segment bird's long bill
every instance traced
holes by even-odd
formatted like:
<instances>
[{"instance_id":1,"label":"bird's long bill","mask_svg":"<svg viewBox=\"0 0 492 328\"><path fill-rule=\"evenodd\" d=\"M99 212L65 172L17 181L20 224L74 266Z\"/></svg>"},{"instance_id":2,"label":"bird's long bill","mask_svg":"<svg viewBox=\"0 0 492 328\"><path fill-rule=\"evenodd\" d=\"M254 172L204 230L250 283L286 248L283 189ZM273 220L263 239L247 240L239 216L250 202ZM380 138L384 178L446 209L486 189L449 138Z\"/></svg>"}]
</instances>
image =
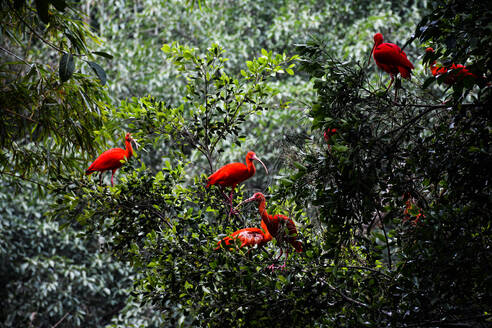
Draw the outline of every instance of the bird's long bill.
<instances>
[{"instance_id":1,"label":"bird's long bill","mask_svg":"<svg viewBox=\"0 0 492 328\"><path fill-rule=\"evenodd\" d=\"M258 161L259 161L265 169L265 170L268 175L268 170L265 164L255 155L255 156L251 158Z\"/></svg>"},{"instance_id":2,"label":"bird's long bill","mask_svg":"<svg viewBox=\"0 0 492 328\"><path fill-rule=\"evenodd\" d=\"M132 140L135 146L135 149L139 149L137 148L140 147L139 143L134 139L132 137L131 142Z\"/></svg>"},{"instance_id":3,"label":"bird's long bill","mask_svg":"<svg viewBox=\"0 0 492 328\"><path fill-rule=\"evenodd\" d=\"M244 204L248 203L254 200L255 200L254 196L253 196L249 198L245 200L244 200L235 207L235 209L237 209Z\"/></svg>"}]
</instances>

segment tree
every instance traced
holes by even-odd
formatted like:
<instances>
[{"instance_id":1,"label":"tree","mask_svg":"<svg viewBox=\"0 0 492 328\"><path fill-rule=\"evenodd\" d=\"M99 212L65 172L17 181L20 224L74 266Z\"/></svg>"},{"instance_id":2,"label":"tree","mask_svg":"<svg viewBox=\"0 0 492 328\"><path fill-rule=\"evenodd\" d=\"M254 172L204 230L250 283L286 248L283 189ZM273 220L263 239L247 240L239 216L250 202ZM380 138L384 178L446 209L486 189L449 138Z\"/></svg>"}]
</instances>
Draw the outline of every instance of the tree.
<instances>
[{"instance_id":1,"label":"tree","mask_svg":"<svg viewBox=\"0 0 492 328\"><path fill-rule=\"evenodd\" d=\"M106 119L107 111L107 94L103 86L106 82L106 75L101 66L94 61L95 56L112 57L107 53L88 50L91 46L100 42L84 23L82 15L63 1L38 1L30 2L9 0L1 2L0 11L3 44L0 50L2 58L2 85L1 102L0 173L2 177L21 187L23 180L33 180L40 186L46 186L47 179L58 177L65 171L71 171L80 169L79 152L87 152L94 153L97 149L94 144L95 131L100 129ZM106 133L100 133L99 138L107 137ZM88 70L92 70L94 75L87 75Z\"/></svg>"},{"instance_id":2,"label":"tree","mask_svg":"<svg viewBox=\"0 0 492 328\"><path fill-rule=\"evenodd\" d=\"M490 36L487 27L476 27L476 23L491 13L481 2L472 2L465 5L459 1L450 1L444 4L431 4L433 11L417 27L415 36L439 48L455 62L473 61L470 66L481 79L465 79L454 84L451 91L440 88L428 89L429 84L437 79L430 77L421 89L404 84L405 94L396 101L376 87L363 63L343 63L326 55L322 46L314 43L301 46L300 51L307 64L305 68L316 78L315 86L319 95L311 110L314 129L338 128L330 147L320 138L311 146L301 168L287 185L296 200L317 205L315 213L325 228L325 240L329 254L340 266L345 260L339 256L354 244L364 248L370 269L383 268L392 277L378 288L371 288L371 304L385 310L386 315L369 321L396 326L427 326L434 325L485 326L490 319L490 298L486 296L491 289L488 258L491 254L487 247L491 236L489 213L491 204L489 186L491 153L489 132L491 121L490 111L491 93L485 82L490 80ZM374 277L361 277L357 282L365 288L374 284ZM358 295L362 290L345 285Z\"/></svg>"},{"instance_id":3,"label":"tree","mask_svg":"<svg viewBox=\"0 0 492 328\"><path fill-rule=\"evenodd\" d=\"M140 1L105 7L106 2L86 4L90 24L101 32L107 48L119 56L107 66L116 83L108 85L114 94L101 123L98 142L119 128L131 132L143 146L138 155L122 167L115 187L98 186L94 178L81 176L81 165L56 176L52 181L50 217L86 236L87 247L94 250L96 237L117 265L129 262L135 275L129 306L123 308L126 290L116 303L101 302L97 318L81 317L82 322L128 326L140 324L139 317L162 326L384 326L407 327L434 326L487 326L490 322L490 218L490 78L490 28L486 23L491 11L481 2L430 2L427 9L419 2L317 2L251 1L242 6L231 3L220 6L211 1L191 13L175 2ZM255 206L243 207L240 215L228 219L229 205L218 187L205 188L207 176L224 163L242 160L247 150L255 150L273 168L270 178L260 172L237 188L235 204L259 189L267 195L268 211L289 215L296 223L305 252L290 256L286 272L266 270L278 248L274 241L263 249L214 250L219 239L242 227L260 225ZM382 87L387 76L378 74L370 55L373 33L382 32L388 41L398 43L416 65L412 81L398 82L399 96L396 100ZM448 88L443 84L445 77L433 78L417 60L427 46L436 48L434 55L423 55L423 63L466 64L479 79L463 78ZM36 277L52 275L38 268L52 268L50 254L40 251L41 264L24 267ZM42 319L51 324L64 317L65 306ZM110 280L114 271L94 271L92 276ZM89 262L107 255L81 250ZM20 247L16 263L35 262L21 254L27 247ZM7 298L20 282L9 276ZM31 229L19 215L11 221L23 229ZM64 272L70 260L62 257L55 269ZM124 286L107 282L111 293ZM59 300L38 298L54 307ZM106 293L104 287L97 286L94 296ZM322 137L326 128L333 132L327 141ZM69 55L60 55L62 63L70 64ZM78 294L64 298L68 302L80 298ZM167 62L163 63L157 49L162 49ZM154 307L131 306L142 301ZM50 6L49 17L59 13ZM121 314L110 319L111 309ZM302 70L293 75L298 61ZM247 25L247 37L239 38ZM155 309L156 317L144 314ZM210 43L210 34L219 42ZM125 314L134 315L125 323Z\"/></svg>"}]
</instances>

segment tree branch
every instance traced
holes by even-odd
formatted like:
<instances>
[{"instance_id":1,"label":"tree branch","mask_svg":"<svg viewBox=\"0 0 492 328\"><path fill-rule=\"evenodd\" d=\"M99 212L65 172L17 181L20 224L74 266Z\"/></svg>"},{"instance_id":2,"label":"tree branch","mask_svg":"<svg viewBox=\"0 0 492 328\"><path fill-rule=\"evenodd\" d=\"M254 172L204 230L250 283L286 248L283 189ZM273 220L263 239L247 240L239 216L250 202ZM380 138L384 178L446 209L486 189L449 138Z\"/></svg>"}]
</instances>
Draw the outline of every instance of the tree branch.
<instances>
[{"instance_id":1,"label":"tree branch","mask_svg":"<svg viewBox=\"0 0 492 328\"><path fill-rule=\"evenodd\" d=\"M54 324L51 328L56 328L61 322L65 320L65 318L71 313L67 312L58 322Z\"/></svg>"}]
</instances>

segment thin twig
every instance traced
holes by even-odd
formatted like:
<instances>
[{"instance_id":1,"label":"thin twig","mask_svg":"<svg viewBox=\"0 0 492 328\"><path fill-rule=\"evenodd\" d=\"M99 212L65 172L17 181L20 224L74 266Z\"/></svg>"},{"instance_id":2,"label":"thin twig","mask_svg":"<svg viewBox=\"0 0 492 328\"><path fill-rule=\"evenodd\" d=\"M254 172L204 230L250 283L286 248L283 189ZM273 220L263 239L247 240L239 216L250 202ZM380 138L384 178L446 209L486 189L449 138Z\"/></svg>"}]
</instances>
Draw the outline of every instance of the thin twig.
<instances>
[{"instance_id":1,"label":"thin twig","mask_svg":"<svg viewBox=\"0 0 492 328\"><path fill-rule=\"evenodd\" d=\"M25 177L16 175L16 174L5 171L0 171L0 175L7 175L16 178L26 181L31 182L40 186L42 186L46 188L49 188L49 186L43 183L36 181L30 179Z\"/></svg>"},{"instance_id":2,"label":"thin twig","mask_svg":"<svg viewBox=\"0 0 492 328\"><path fill-rule=\"evenodd\" d=\"M383 220L382 219L379 210L377 210L377 212L379 219L381 223L382 230L383 230L386 241L387 250L388 256L389 265L389 269L392 270L392 264L391 253L388 238Z\"/></svg>"},{"instance_id":3,"label":"thin twig","mask_svg":"<svg viewBox=\"0 0 492 328\"><path fill-rule=\"evenodd\" d=\"M0 46L0 50L1 50L14 57L23 62L27 65L31 66L33 65L29 63L24 59L20 57L14 53L7 49Z\"/></svg>"},{"instance_id":4,"label":"thin twig","mask_svg":"<svg viewBox=\"0 0 492 328\"><path fill-rule=\"evenodd\" d=\"M380 274L389 279L393 279L392 277L387 274L384 273L378 270L372 268L359 266L341 266L339 267L344 267L350 269L356 269L365 270Z\"/></svg>"},{"instance_id":5,"label":"thin twig","mask_svg":"<svg viewBox=\"0 0 492 328\"><path fill-rule=\"evenodd\" d=\"M14 115L16 115L30 121L35 123L40 124L40 122L31 118L18 113L13 111L6 108L2 108L2 110L3 110Z\"/></svg>"},{"instance_id":6,"label":"thin twig","mask_svg":"<svg viewBox=\"0 0 492 328\"><path fill-rule=\"evenodd\" d=\"M52 328L55 328L71 313L67 312L59 321L52 326Z\"/></svg>"}]
</instances>

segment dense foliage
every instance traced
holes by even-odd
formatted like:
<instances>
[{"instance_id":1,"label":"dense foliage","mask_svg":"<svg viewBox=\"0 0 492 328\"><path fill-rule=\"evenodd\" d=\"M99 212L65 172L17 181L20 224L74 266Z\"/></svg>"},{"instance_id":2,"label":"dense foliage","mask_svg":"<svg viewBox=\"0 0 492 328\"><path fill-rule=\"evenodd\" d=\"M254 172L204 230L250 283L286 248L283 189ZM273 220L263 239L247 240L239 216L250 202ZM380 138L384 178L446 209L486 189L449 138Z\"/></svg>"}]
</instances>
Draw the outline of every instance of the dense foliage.
<instances>
[{"instance_id":1,"label":"dense foliage","mask_svg":"<svg viewBox=\"0 0 492 328\"><path fill-rule=\"evenodd\" d=\"M0 1L2 19L2 117L0 213L2 300L1 323L6 326L105 326L109 327L182 326L435 327L483 327L490 325L492 302L490 190L491 144L491 9L481 1L392 2L388 1L248 1L239 3L218 1L91 1L87 2L38 1ZM256 204L240 206L240 214L229 217L229 203L218 186L205 187L206 177L227 162L243 162L247 151L252 149L267 164L270 174L259 168L254 176L235 188L234 206L258 190L267 195L267 212L287 215L296 222L304 252L289 255L286 270L267 270L279 253L278 240L261 249L216 248L219 240L239 228L261 226ZM397 80L392 90L385 89L390 77L377 69L371 56L372 37L377 31L404 49L415 66L412 80ZM99 150L122 144L124 132L131 132L142 147L116 174L114 187L82 173ZM436 61L443 65L464 64L474 75L446 84L446 74L434 78L426 67ZM436 52L424 54L429 45Z\"/></svg>"}]
</instances>

